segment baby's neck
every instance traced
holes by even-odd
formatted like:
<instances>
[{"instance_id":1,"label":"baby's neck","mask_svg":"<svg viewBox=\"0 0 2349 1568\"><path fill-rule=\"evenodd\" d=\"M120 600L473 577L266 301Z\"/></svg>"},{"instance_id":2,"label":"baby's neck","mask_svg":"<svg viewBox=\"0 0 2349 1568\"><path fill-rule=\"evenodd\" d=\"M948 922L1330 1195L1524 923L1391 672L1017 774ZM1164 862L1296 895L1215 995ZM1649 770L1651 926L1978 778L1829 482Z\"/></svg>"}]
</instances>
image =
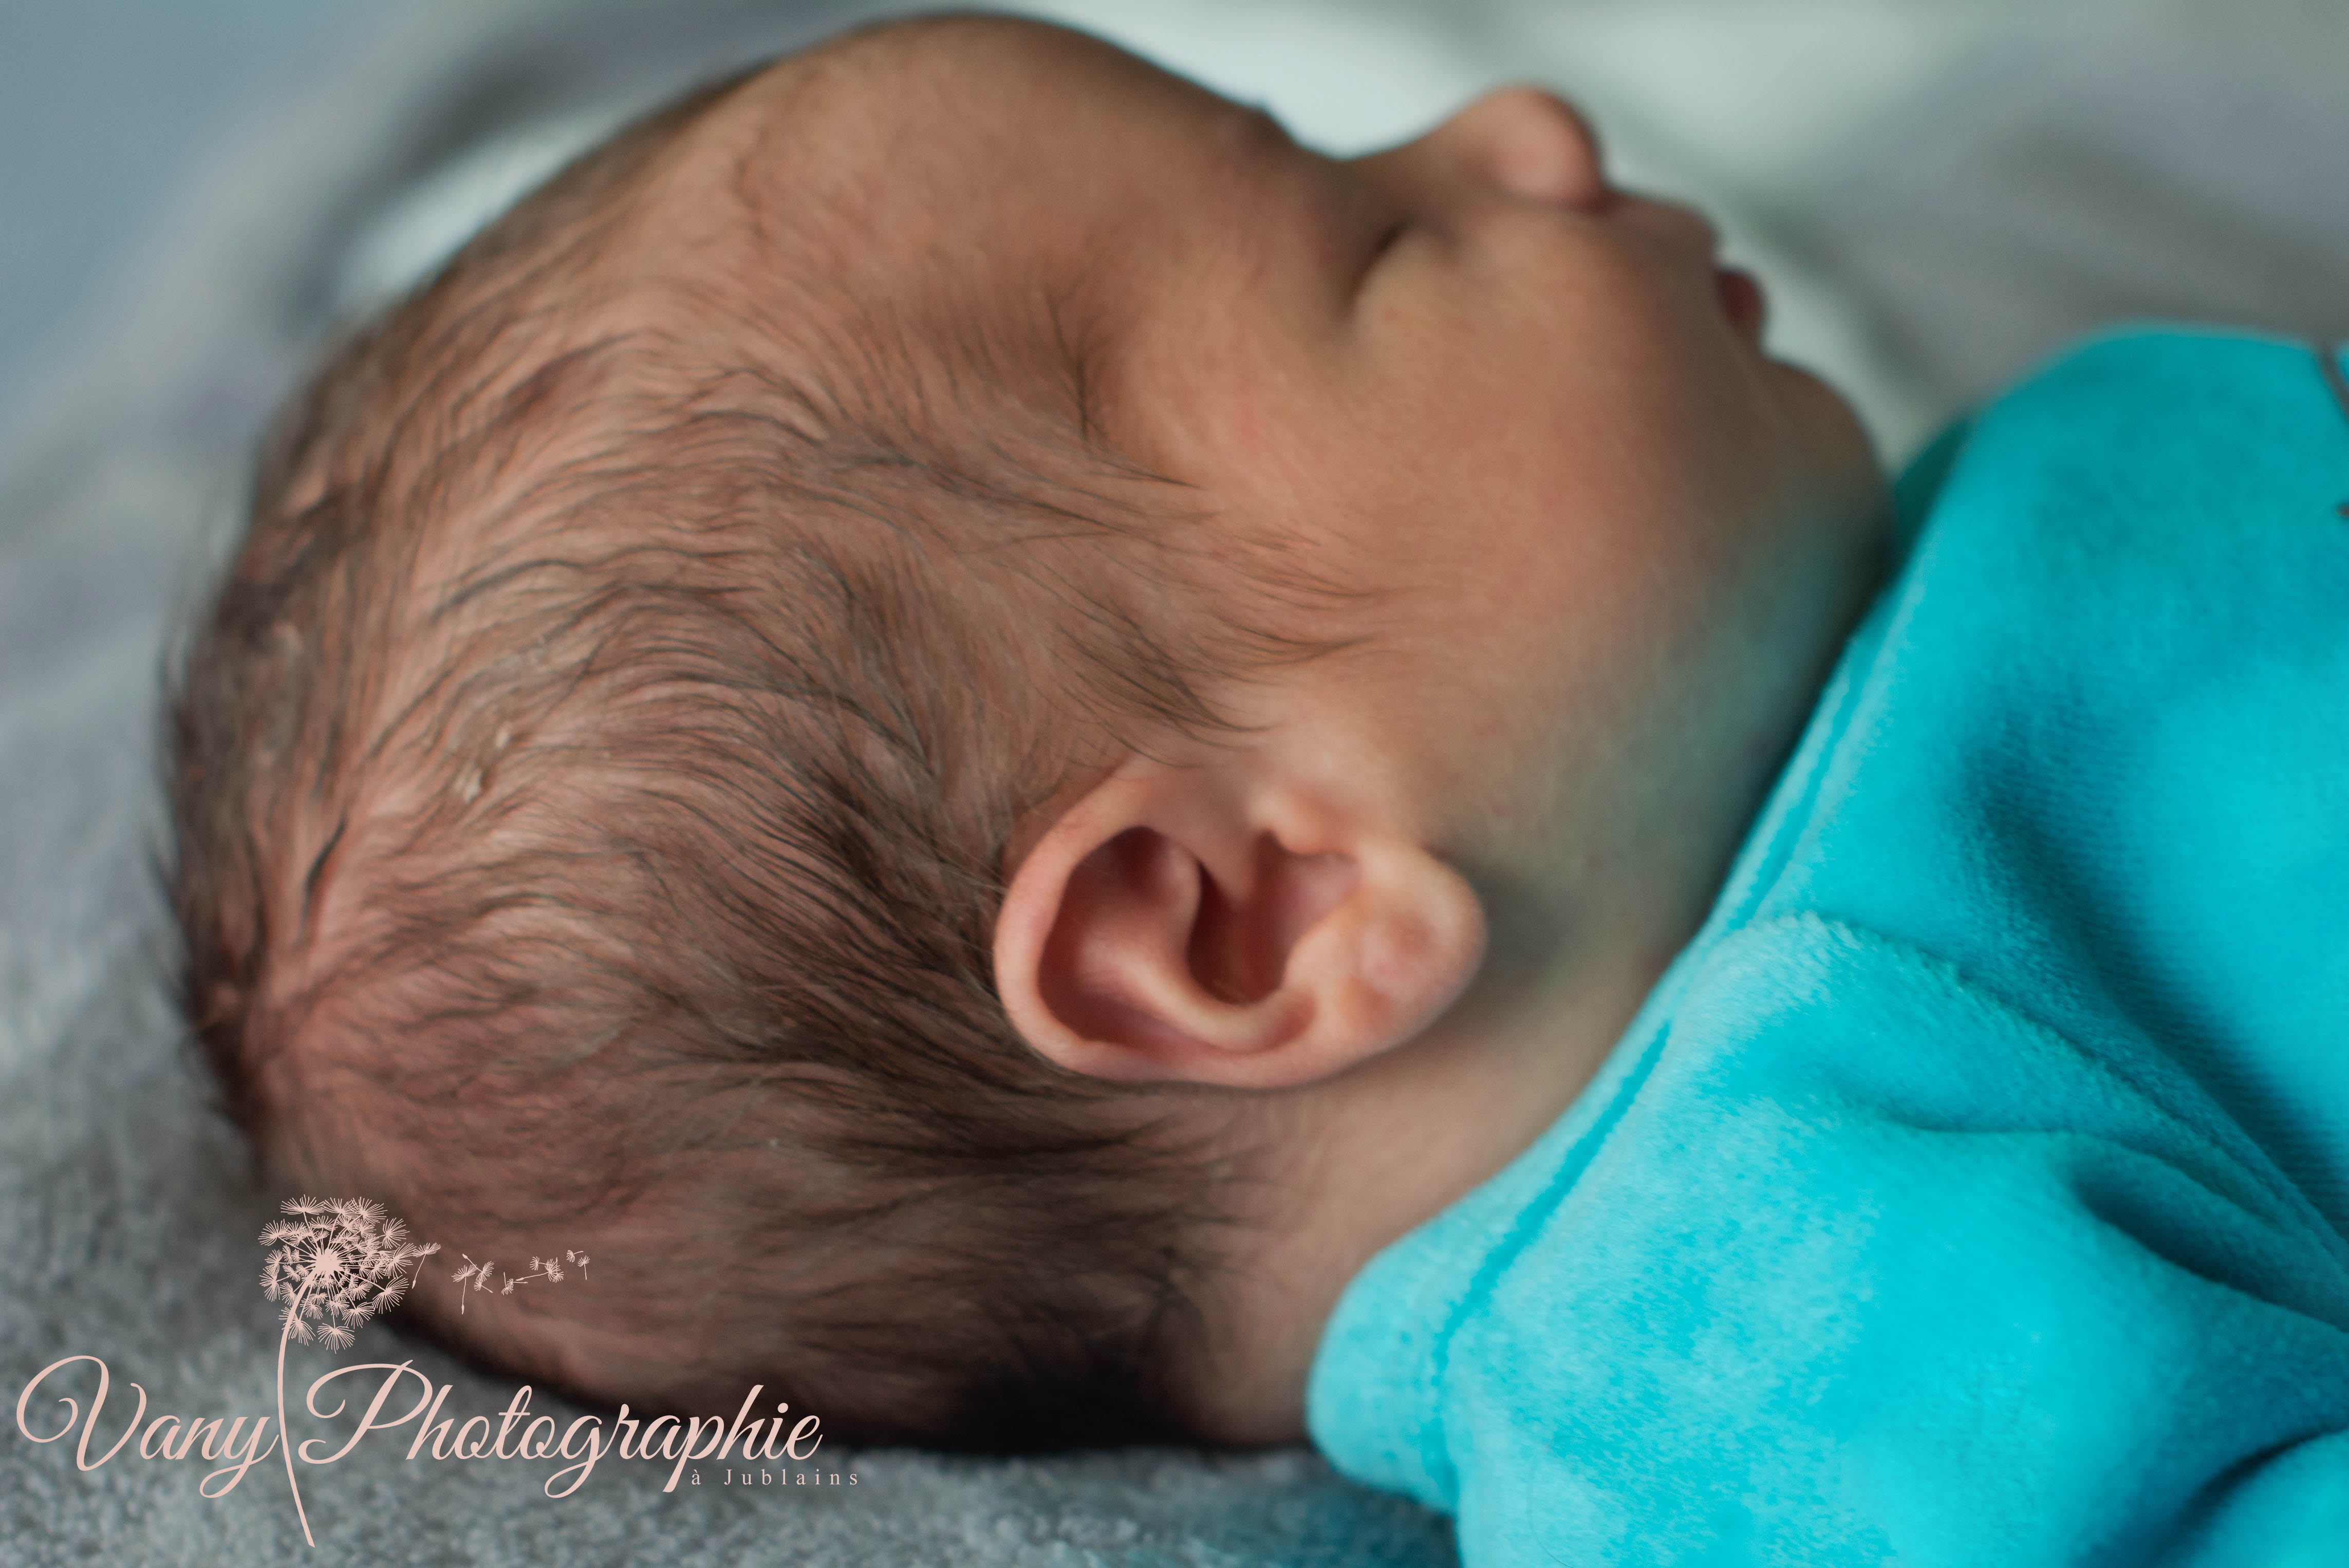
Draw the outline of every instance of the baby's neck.
<instances>
[{"instance_id":1,"label":"baby's neck","mask_svg":"<svg viewBox=\"0 0 2349 1568\"><path fill-rule=\"evenodd\" d=\"M1594 826L1571 844L1516 843L1506 831L1455 861L1475 887L1488 924L1485 963L1466 993L1432 1028L1340 1074L1278 1093L1217 1102L1237 1165L1262 1179L1246 1190L1257 1202L1210 1295L1207 1356L1185 1373L1201 1430L1226 1441L1252 1445L1302 1438L1306 1381L1323 1329L1346 1285L1380 1251L1495 1176L1553 1125L1594 1077L1671 962L1704 922L1806 709L1789 709L1779 727L1733 748L1737 768L1588 802L1569 818Z\"/></svg>"},{"instance_id":2,"label":"baby's neck","mask_svg":"<svg viewBox=\"0 0 2349 1568\"><path fill-rule=\"evenodd\" d=\"M1433 1029L1340 1077L1252 1101L1235 1130L1235 1141L1256 1150L1261 1202L1216 1283L1209 1331L1215 1352L1185 1370L1198 1427L1213 1439L1246 1446L1301 1440L1306 1379L1322 1331L1346 1285L1378 1252L1495 1176L1555 1123L1597 1072L1669 961L1671 952L1587 973L1551 973L1490 996L1474 993Z\"/></svg>"}]
</instances>

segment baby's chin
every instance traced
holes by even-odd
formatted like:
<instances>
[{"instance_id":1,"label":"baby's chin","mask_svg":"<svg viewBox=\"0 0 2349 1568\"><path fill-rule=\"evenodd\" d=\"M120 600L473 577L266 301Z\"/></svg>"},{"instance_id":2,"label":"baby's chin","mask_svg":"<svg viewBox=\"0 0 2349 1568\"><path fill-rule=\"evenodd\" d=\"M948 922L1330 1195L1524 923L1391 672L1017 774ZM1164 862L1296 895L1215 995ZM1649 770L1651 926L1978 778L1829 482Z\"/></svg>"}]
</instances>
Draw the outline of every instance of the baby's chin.
<instances>
[{"instance_id":1,"label":"baby's chin","mask_svg":"<svg viewBox=\"0 0 2349 1568\"><path fill-rule=\"evenodd\" d=\"M1769 363L1795 435L1800 458L1795 483L1811 523L1877 542L1889 536L1891 508L1889 482L1870 435L1849 400L1826 378L1792 360L1772 359Z\"/></svg>"}]
</instances>

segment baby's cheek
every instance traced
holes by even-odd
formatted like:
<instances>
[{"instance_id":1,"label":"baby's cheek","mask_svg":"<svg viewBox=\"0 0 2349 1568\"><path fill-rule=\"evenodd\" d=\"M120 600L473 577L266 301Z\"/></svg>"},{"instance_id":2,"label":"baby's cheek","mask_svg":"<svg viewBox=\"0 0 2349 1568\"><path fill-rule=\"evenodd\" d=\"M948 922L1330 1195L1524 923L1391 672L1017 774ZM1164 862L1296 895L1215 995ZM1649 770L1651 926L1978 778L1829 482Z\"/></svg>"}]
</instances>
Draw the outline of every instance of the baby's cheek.
<instances>
[{"instance_id":1,"label":"baby's cheek","mask_svg":"<svg viewBox=\"0 0 2349 1568\"><path fill-rule=\"evenodd\" d=\"M1184 323L1173 344L1158 342L1135 348L1124 396L1147 407L1154 436L1150 460L1161 461L1171 477L1203 484L1225 504L1278 508L1283 501L1312 485L1313 470L1344 438L1344 431L1321 415L1320 389L1267 360L1264 347L1209 319Z\"/></svg>"}]
</instances>

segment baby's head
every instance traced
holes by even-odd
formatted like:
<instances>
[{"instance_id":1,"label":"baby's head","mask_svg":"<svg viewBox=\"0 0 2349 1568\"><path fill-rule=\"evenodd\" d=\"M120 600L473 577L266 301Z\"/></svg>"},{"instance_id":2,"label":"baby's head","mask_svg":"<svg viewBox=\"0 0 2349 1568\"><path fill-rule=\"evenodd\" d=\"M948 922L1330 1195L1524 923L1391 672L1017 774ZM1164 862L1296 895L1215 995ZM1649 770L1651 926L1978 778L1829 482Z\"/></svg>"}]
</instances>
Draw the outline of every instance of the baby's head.
<instances>
[{"instance_id":1,"label":"baby's head","mask_svg":"<svg viewBox=\"0 0 2349 1568\"><path fill-rule=\"evenodd\" d=\"M188 657L173 730L178 898L192 1016L272 1170L290 1184L384 1198L421 1233L477 1258L585 1249L594 1278L481 1300L422 1287L413 1309L475 1351L590 1397L710 1410L762 1380L843 1437L980 1447L1295 1435L1304 1364L1337 1290L1373 1250L1502 1164L1553 1119L1697 918L1877 572L1880 484L1858 428L1822 384L1761 354L1754 302L1717 273L1702 219L1609 188L1581 121L1544 94L1495 94L1414 143L1346 163L1299 150L1274 124L1078 34L962 17L874 28L697 96L583 160L336 356L285 420L259 477L252 529Z\"/></svg>"}]
</instances>

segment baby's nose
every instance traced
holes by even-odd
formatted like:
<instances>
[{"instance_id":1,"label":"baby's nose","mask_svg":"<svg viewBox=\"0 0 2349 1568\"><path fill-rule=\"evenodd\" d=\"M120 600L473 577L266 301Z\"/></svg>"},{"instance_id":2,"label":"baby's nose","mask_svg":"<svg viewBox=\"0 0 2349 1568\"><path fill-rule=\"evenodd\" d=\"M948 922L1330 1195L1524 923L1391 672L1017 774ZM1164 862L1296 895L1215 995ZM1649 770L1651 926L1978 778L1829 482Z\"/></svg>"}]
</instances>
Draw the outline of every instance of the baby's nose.
<instances>
[{"instance_id":1,"label":"baby's nose","mask_svg":"<svg viewBox=\"0 0 2349 1568\"><path fill-rule=\"evenodd\" d=\"M1506 194L1525 200L1583 209L1598 206L1609 194L1595 132L1578 110L1555 94L1528 86L1500 89L1477 99L1433 133L1433 138L1449 140L1464 170Z\"/></svg>"}]
</instances>

